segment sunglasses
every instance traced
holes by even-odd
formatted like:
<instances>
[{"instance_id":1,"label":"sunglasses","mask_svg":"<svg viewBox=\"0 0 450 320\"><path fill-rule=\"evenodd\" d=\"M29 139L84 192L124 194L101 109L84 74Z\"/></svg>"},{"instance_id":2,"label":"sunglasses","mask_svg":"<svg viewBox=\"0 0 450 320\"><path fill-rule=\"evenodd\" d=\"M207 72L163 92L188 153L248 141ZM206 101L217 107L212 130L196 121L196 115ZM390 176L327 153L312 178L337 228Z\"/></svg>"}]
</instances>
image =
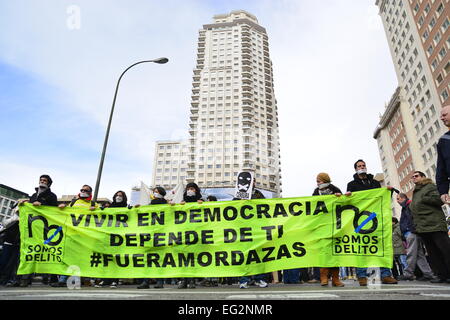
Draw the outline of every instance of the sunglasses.
<instances>
[{"instance_id":1,"label":"sunglasses","mask_svg":"<svg viewBox=\"0 0 450 320\"><path fill-rule=\"evenodd\" d=\"M80 192L84 192L89 193L92 191L90 190L84 189L80 189Z\"/></svg>"},{"instance_id":2,"label":"sunglasses","mask_svg":"<svg viewBox=\"0 0 450 320\"><path fill-rule=\"evenodd\" d=\"M416 174L411 177L413 178L418 178L421 176L418 174Z\"/></svg>"}]
</instances>

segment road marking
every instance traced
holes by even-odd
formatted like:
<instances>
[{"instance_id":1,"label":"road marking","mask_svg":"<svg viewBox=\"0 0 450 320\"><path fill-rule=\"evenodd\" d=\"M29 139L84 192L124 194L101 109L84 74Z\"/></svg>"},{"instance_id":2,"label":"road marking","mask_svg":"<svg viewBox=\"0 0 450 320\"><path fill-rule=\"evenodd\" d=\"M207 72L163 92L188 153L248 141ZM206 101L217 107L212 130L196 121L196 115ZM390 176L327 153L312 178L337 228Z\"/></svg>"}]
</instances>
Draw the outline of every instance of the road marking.
<instances>
[{"instance_id":1,"label":"road marking","mask_svg":"<svg viewBox=\"0 0 450 320\"><path fill-rule=\"evenodd\" d=\"M127 298L133 298L144 297L148 295L142 294L132 294L110 293L106 292L102 293L91 293L83 292L75 291L77 292L63 293L52 293L36 295L32 295L28 293L27 295L22 295L19 297L26 298L34 298L38 297L43 298L43 297L48 298L53 298L51 297L58 298L109 298L107 299L114 298L122 299Z\"/></svg>"},{"instance_id":2,"label":"road marking","mask_svg":"<svg viewBox=\"0 0 450 320\"><path fill-rule=\"evenodd\" d=\"M419 295L429 297L446 298L450 298L450 294L426 294L422 293Z\"/></svg>"},{"instance_id":3,"label":"road marking","mask_svg":"<svg viewBox=\"0 0 450 320\"><path fill-rule=\"evenodd\" d=\"M332 294L316 293L304 293L302 294L272 294L252 295L248 295L244 294L238 295L231 295L226 297L226 299L232 300L237 299L235 300L244 299L267 299L271 300L282 299L308 299L331 298L339 298L339 296L337 295Z\"/></svg>"}]
</instances>

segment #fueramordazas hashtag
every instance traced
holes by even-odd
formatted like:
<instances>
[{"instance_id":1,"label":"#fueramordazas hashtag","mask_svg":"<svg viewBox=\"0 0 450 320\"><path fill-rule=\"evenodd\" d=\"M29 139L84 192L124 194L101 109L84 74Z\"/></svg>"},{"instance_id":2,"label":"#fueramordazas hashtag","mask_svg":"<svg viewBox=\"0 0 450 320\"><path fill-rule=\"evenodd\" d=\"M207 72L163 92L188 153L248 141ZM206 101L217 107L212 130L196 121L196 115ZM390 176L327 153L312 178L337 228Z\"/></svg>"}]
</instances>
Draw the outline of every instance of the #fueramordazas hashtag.
<instances>
[{"instance_id":1,"label":"#fueramordazas hashtag","mask_svg":"<svg viewBox=\"0 0 450 320\"><path fill-rule=\"evenodd\" d=\"M91 267L98 267L98 265L102 263L102 255L99 253L94 252L90 257L91 258L90 263L91 263Z\"/></svg>"}]
</instances>

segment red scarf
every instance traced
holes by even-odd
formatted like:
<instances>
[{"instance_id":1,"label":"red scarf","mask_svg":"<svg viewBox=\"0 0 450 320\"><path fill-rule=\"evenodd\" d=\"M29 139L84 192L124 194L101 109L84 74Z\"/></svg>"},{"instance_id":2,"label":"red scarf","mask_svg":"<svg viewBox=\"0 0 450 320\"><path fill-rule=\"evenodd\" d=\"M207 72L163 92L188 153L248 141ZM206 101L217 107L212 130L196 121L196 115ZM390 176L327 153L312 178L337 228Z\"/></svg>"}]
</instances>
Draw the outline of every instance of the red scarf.
<instances>
[{"instance_id":1,"label":"red scarf","mask_svg":"<svg viewBox=\"0 0 450 320\"><path fill-rule=\"evenodd\" d=\"M92 199L92 195L91 195L87 198L83 198L79 195L81 194L78 194L78 198L86 201L91 201Z\"/></svg>"}]
</instances>

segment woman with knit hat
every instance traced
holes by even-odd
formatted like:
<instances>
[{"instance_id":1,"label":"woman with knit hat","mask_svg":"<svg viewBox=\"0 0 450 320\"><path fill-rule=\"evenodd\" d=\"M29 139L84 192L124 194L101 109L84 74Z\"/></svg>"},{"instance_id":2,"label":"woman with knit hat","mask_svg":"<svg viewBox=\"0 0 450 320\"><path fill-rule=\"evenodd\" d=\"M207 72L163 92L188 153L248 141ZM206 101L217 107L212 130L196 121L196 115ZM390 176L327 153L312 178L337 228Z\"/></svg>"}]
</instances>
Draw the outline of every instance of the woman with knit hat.
<instances>
[{"instance_id":1,"label":"woman with knit hat","mask_svg":"<svg viewBox=\"0 0 450 320\"><path fill-rule=\"evenodd\" d=\"M316 178L317 188L313 191L313 196L318 195L331 195L333 194L337 196L341 196L342 194L341 190L337 187L331 184L331 179L327 173L319 173ZM339 267L333 267L331 268L320 268L320 282L322 286L328 286L329 273L331 274L332 286L339 287L343 287L344 285L339 278Z\"/></svg>"}]
</instances>

